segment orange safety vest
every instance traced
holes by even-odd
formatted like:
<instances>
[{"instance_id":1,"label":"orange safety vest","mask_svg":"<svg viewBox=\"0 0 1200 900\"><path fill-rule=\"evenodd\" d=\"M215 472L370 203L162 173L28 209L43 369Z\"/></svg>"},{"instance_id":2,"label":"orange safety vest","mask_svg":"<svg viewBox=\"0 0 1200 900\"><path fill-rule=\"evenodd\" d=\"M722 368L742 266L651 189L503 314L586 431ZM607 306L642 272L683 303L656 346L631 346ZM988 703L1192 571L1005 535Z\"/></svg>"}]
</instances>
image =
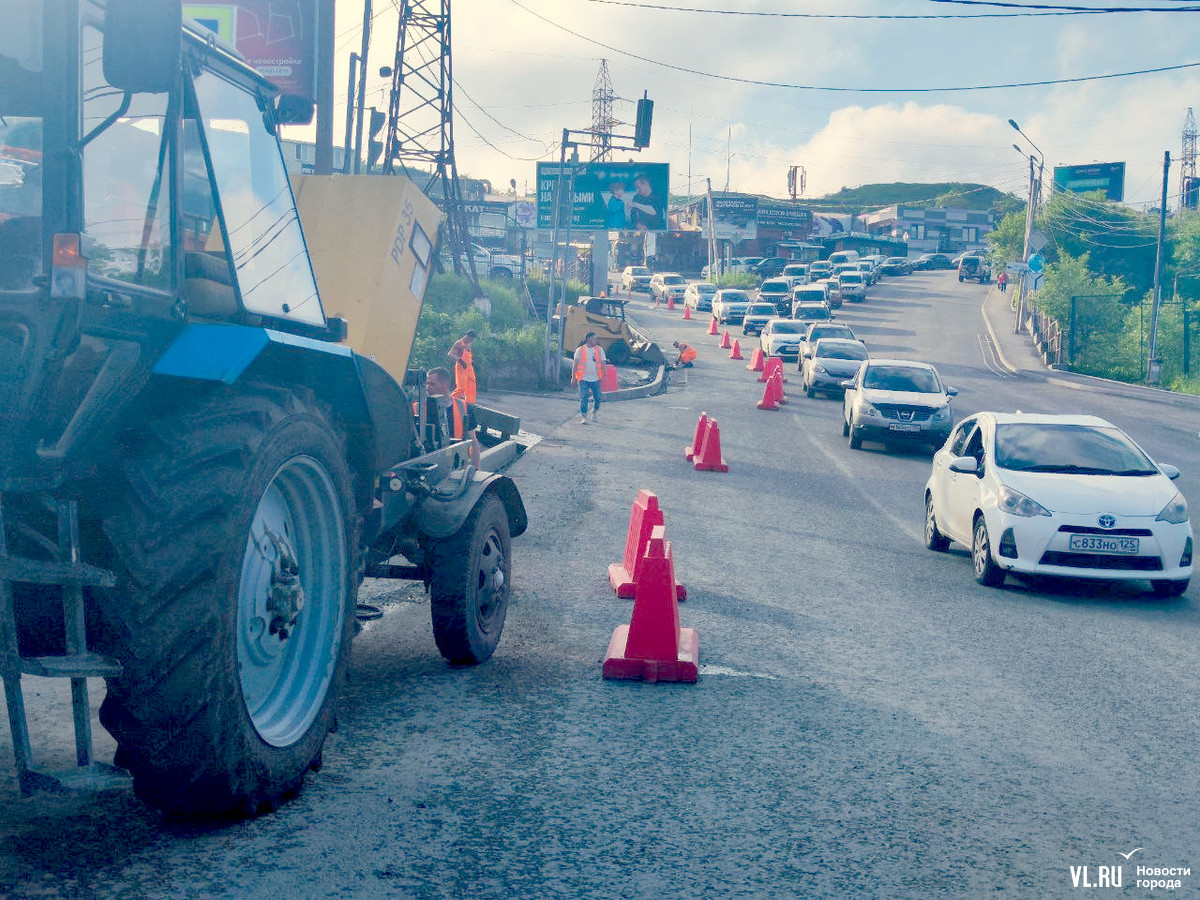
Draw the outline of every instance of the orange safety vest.
<instances>
[{"instance_id":1,"label":"orange safety vest","mask_svg":"<svg viewBox=\"0 0 1200 900\"><path fill-rule=\"evenodd\" d=\"M693 361L697 358L698 354L694 347L685 344L680 347L680 362L685 363Z\"/></svg>"},{"instance_id":2,"label":"orange safety vest","mask_svg":"<svg viewBox=\"0 0 1200 900\"><path fill-rule=\"evenodd\" d=\"M471 349L460 341L453 346L459 350L454 368L455 382L454 396L463 398L469 403L475 403L477 399L477 392L476 373L473 367L473 355ZM461 360L461 365L457 364L457 360Z\"/></svg>"},{"instance_id":3,"label":"orange safety vest","mask_svg":"<svg viewBox=\"0 0 1200 900\"><path fill-rule=\"evenodd\" d=\"M577 382L582 381L586 366L586 354L587 346L586 344L577 349L575 355L574 378ZM605 370L605 366L602 349L598 346L593 347L596 366L599 379L603 378Z\"/></svg>"}]
</instances>

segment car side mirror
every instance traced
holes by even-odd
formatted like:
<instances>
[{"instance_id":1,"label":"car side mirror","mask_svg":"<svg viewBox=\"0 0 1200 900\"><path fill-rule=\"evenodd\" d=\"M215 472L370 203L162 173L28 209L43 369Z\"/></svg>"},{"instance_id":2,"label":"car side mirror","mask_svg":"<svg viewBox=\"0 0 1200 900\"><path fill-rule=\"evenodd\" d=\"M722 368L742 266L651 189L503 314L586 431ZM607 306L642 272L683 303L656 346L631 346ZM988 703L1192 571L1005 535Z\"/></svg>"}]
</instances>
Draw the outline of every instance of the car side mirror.
<instances>
[{"instance_id":1,"label":"car side mirror","mask_svg":"<svg viewBox=\"0 0 1200 900\"><path fill-rule=\"evenodd\" d=\"M1160 472L1171 480L1177 479L1180 475L1180 470L1173 466L1168 464L1159 464L1158 469L1159 467Z\"/></svg>"},{"instance_id":2,"label":"car side mirror","mask_svg":"<svg viewBox=\"0 0 1200 900\"><path fill-rule=\"evenodd\" d=\"M953 472L968 474L979 474L979 463L976 458L969 456L961 456L953 459L949 465L949 470Z\"/></svg>"},{"instance_id":3,"label":"car side mirror","mask_svg":"<svg viewBox=\"0 0 1200 900\"><path fill-rule=\"evenodd\" d=\"M951 387L947 387L946 392L948 396L953 397L957 396L958 392L957 388Z\"/></svg>"},{"instance_id":4,"label":"car side mirror","mask_svg":"<svg viewBox=\"0 0 1200 900\"><path fill-rule=\"evenodd\" d=\"M855 384L854 380L844 380L839 383L839 386L844 390L851 390L855 388ZM811 354L807 354L805 355L811 358Z\"/></svg>"}]
</instances>

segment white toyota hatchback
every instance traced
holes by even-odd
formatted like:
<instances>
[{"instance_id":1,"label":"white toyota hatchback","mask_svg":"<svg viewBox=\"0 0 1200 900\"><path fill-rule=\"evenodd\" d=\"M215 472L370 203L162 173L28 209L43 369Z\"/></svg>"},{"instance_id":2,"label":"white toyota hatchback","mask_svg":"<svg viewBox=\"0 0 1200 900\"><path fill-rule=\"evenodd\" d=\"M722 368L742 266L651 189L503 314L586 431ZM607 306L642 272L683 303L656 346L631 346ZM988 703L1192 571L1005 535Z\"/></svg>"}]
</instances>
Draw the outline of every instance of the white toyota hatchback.
<instances>
[{"instance_id":1,"label":"white toyota hatchback","mask_svg":"<svg viewBox=\"0 0 1200 900\"><path fill-rule=\"evenodd\" d=\"M1148 580L1158 596L1178 596L1187 589L1192 569L1193 534L1184 497L1171 482L1180 475L1173 466L1156 464L1130 437L1105 420L1091 416L980 412L961 421L935 456L925 491L925 543L930 550L945 551L952 540L971 548L975 577L982 585L1001 586L1008 572L1103 580Z\"/></svg>"}]
</instances>

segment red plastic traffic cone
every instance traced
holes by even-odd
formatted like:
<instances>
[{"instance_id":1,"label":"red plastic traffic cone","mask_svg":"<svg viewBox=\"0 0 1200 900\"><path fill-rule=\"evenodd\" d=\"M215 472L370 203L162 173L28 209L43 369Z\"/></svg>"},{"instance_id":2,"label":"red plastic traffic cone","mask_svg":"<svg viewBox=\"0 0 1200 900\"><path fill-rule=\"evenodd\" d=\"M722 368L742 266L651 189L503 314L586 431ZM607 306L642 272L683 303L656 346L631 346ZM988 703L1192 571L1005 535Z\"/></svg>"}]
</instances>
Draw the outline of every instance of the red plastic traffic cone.
<instances>
[{"instance_id":1,"label":"red plastic traffic cone","mask_svg":"<svg viewBox=\"0 0 1200 900\"><path fill-rule=\"evenodd\" d=\"M707 429L708 418L706 411L702 411L698 419L692 443L685 448L685 456L688 461L692 461L694 457L700 450L702 446L702 441Z\"/></svg>"},{"instance_id":2,"label":"red plastic traffic cone","mask_svg":"<svg viewBox=\"0 0 1200 900\"><path fill-rule=\"evenodd\" d=\"M609 392L619 390L618 373L617 367L610 363L605 366L601 387L602 392Z\"/></svg>"},{"instance_id":3,"label":"red plastic traffic cone","mask_svg":"<svg viewBox=\"0 0 1200 900\"><path fill-rule=\"evenodd\" d=\"M773 387L776 404L782 405L788 403L783 387L783 380L781 372L777 371L772 374L771 380Z\"/></svg>"},{"instance_id":4,"label":"red plastic traffic cone","mask_svg":"<svg viewBox=\"0 0 1200 900\"><path fill-rule=\"evenodd\" d=\"M682 319L684 320L688 320L692 319L690 307L685 304Z\"/></svg>"},{"instance_id":5,"label":"red plastic traffic cone","mask_svg":"<svg viewBox=\"0 0 1200 900\"><path fill-rule=\"evenodd\" d=\"M668 295L667 302L667 311L675 311L676 305L673 295Z\"/></svg>"},{"instance_id":6,"label":"red plastic traffic cone","mask_svg":"<svg viewBox=\"0 0 1200 900\"><path fill-rule=\"evenodd\" d=\"M764 360L763 352L759 347L753 350L750 360L746 368L750 371L757 372L763 372Z\"/></svg>"},{"instance_id":7,"label":"red plastic traffic cone","mask_svg":"<svg viewBox=\"0 0 1200 900\"><path fill-rule=\"evenodd\" d=\"M721 453L719 426L715 418L709 418L699 451L693 456L693 467L698 471L707 471L728 472L728 467Z\"/></svg>"},{"instance_id":8,"label":"red plastic traffic cone","mask_svg":"<svg viewBox=\"0 0 1200 900\"><path fill-rule=\"evenodd\" d=\"M680 627L679 609L675 594L672 550L663 526L655 526L652 531L635 584L635 599L630 624L617 626L612 635L603 664L603 676L607 679L625 679L695 683L698 677L698 636L694 630Z\"/></svg>"},{"instance_id":9,"label":"red plastic traffic cone","mask_svg":"<svg viewBox=\"0 0 1200 900\"><path fill-rule=\"evenodd\" d=\"M741 355L739 340L734 339L732 349L728 359L735 360L742 360L745 358Z\"/></svg>"},{"instance_id":10,"label":"red plastic traffic cone","mask_svg":"<svg viewBox=\"0 0 1200 900\"><path fill-rule=\"evenodd\" d=\"M628 599L635 597L635 587L652 530L665 525L663 512L659 506L657 495L643 488L637 494L632 509L623 558L621 562L611 564L608 568L608 579L617 596ZM686 588L681 584L676 584L676 600L686 601Z\"/></svg>"},{"instance_id":11,"label":"red plastic traffic cone","mask_svg":"<svg viewBox=\"0 0 1200 900\"><path fill-rule=\"evenodd\" d=\"M781 358L777 357L770 357L764 361L764 378L760 378L760 381L768 379L775 374L779 374L782 383L788 381L783 374L783 362Z\"/></svg>"},{"instance_id":12,"label":"red plastic traffic cone","mask_svg":"<svg viewBox=\"0 0 1200 900\"><path fill-rule=\"evenodd\" d=\"M723 333L719 346L720 349L731 349L731 339L729 331L726 329Z\"/></svg>"},{"instance_id":13,"label":"red plastic traffic cone","mask_svg":"<svg viewBox=\"0 0 1200 900\"><path fill-rule=\"evenodd\" d=\"M709 328L707 332L710 336L718 334L718 324L715 317L710 320L710 324Z\"/></svg>"},{"instance_id":14,"label":"red plastic traffic cone","mask_svg":"<svg viewBox=\"0 0 1200 900\"><path fill-rule=\"evenodd\" d=\"M762 399L756 405L756 409L771 411L778 409L778 406L776 402L774 377L766 379L764 387L764 391Z\"/></svg>"}]
</instances>

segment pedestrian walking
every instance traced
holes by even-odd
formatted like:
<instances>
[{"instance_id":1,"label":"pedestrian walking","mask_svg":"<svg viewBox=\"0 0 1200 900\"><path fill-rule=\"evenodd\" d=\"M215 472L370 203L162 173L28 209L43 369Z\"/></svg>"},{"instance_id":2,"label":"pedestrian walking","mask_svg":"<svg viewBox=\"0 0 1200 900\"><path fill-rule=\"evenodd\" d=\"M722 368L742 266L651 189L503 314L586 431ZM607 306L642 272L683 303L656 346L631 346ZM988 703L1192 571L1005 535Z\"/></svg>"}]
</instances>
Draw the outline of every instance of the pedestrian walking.
<instances>
[{"instance_id":1,"label":"pedestrian walking","mask_svg":"<svg viewBox=\"0 0 1200 900\"><path fill-rule=\"evenodd\" d=\"M453 361L454 381L454 395L463 398L468 404L475 405L477 397L476 374L473 364L472 344L476 336L475 330L467 330L459 340L455 342L448 354L449 358Z\"/></svg>"},{"instance_id":2,"label":"pedestrian walking","mask_svg":"<svg viewBox=\"0 0 1200 900\"><path fill-rule=\"evenodd\" d=\"M1008 278L1007 272L1001 272L997 279L997 284L1001 293L1006 293Z\"/></svg>"},{"instance_id":3,"label":"pedestrian walking","mask_svg":"<svg viewBox=\"0 0 1200 900\"><path fill-rule=\"evenodd\" d=\"M588 403L589 393L593 399L591 422L598 422L598 409L601 403L601 384L607 362L603 349L598 346L595 332L588 332L583 343L575 351L573 365L572 382L578 384L580 400L580 424L587 424Z\"/></svg>"}]
</instances>

